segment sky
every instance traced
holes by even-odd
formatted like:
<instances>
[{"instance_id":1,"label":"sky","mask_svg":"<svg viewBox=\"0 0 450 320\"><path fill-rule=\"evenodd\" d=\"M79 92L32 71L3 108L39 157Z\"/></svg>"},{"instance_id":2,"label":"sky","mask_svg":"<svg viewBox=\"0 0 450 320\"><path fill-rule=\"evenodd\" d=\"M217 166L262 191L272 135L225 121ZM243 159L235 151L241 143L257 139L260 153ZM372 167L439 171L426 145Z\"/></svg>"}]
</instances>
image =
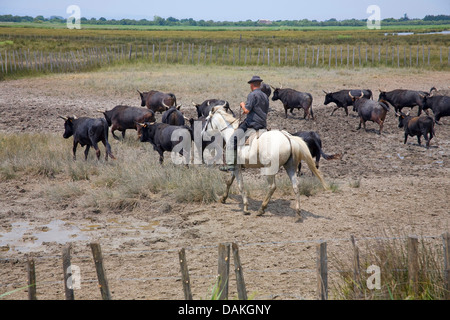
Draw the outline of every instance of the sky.
<instances>
[{"instance_id":1,"label":"sky","mask_svg":"<svg viewBox=\"0 0 450 320\"><path fill-rule=\"evenodd\" d=\"M355 18L356 19L367 19L372 14L366 12L369 5L377 5L380 9L381 19L388 18L400 18L406 13L409 18L422 18L426 15L450 14L450 0L344 0L340 1L322 0L297 1L293 0L223 0L219 1L209 0L150 0L146 1L126 0L0 0L0 14L25 15L33 16L42 15L46 17L54 16L70 17L66 10L69 5L79 5L81 16L89 19L93 17L97 18L104 17L108 19L142 19L153 20L153 16L159 16L164 18L173 17L178 19L189 18L196 20L237 21L265 19L272 20L299 20L303 19L323 21L333 18L340 20Z\"/></svg>"}]
</instances>

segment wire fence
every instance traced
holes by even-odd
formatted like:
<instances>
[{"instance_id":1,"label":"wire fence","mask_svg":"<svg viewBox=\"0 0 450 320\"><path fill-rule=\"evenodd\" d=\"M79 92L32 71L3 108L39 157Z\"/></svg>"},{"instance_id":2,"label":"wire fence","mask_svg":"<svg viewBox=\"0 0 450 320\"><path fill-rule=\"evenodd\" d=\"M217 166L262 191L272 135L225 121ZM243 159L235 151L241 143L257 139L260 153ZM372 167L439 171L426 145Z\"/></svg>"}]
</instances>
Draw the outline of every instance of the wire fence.
<instances>
[{"instance_id":1,"label":"wire fence","mask_svg":"<svg viewBox=\"0 0 450 320\"><path fill-rule=\"evenodd\" d=\"M330 284L339 282L342 274L351 274L355 272L355 265L351 263L355 258L355 247L361 252L375 248L380 241L409 241L418 237L371 237L354 239L299 240L240 243L238 258L243 263L240 267L244 275L240 281L227 266L227 296L236 298L239 294L238 289L241 285L251 299L327 299L329 288L338 288ZM94 256L94 261L103 260L104 277L108 279L112 292L109 297L117 299L184 299L182 286L186 275L180 272L178 261L179 248L128 251L105 251L100 259ZM1 269L0 274L0 297L4 299L16 299L33 298L31 287L38 288L33 294L49 299L64 299L64 289L67 285L67 278L60 272L63 255L46 255L34 254L21 259L13 258L0 258ZM217 245L202 245L183 248L186 253L187 278L195 299L208 299L218 278L217 266L221 264L217 259ZM92 263L93 256L79 250L70 257L71 264L80 268L78 283L79 287L74 293L77 299L98 299L98 284L101 280ZM442 287L447 289L446 297L448 298L449 282L449 233L437 236L424 236L419 239L436 248L440 248L438 260L443 262L440 267L428 268L420 272L444 274ZM365 275L368 263L361 263L357 268L362 280L367 280L370 274ZM405 268L392 271L411 274L416 272L409 265ZM229 264L232 259L229 252L225 261ZM318 248L325 246L325 257ZM343 265L343 260L351 262ZM30 268L30 260L35 268ZM419 261L418 256L412 259Z\"/></svg>"},{"instance_id":2,"label":"wire fence","mask_svg":"<svg viewBox=\"0 0 450 320\"><path fill-rule=\"evenodd\" d=\"M316 67L321 68L346 68L375 67L382 66L396 68L419 68L446 69L450 68L450 48L432 45L420 45L416 46L406 45L356 45L318 45L275 47L248 47L240 45L210 45L206 43L196 43L175 42L171 43L152 43L124 45L113 45L100 47L84 48L65 52L31 51L25 47L18 50L5 50L0 52L0 70L4 75L34 72L48 73L67 72L79 72L112 64L136 61L151 63L207 65L274 66Z\"/></svg>"}]
</instances>

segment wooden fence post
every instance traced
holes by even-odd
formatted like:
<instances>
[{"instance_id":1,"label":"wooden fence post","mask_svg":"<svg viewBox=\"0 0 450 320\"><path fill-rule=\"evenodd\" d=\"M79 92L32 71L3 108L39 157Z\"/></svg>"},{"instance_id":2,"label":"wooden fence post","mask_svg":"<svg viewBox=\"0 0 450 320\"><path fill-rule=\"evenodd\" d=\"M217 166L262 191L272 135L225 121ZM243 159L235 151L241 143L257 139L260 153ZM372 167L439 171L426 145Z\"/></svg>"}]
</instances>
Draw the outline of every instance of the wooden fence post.
<instances>
[{"instance_id":1,"label":"wooden fence post","mask_svg":"<svg viewBox=\"0 0 450 320\"><path fill-rule=\"evenodd\" d=\"M232 243L232 247L233 255L235 270L237 286L238 295L238 299L243 300L248 300L247 293L244 278L242 267L240 259L238 246L236 243Z\"/></svg>"},{"instance_id":2,"label":"wooden fence post","mask_svg":"<svg viewBox=\"0 0 450 320\"><path fill-rule=\"evenodd\" d=\"M418 238L415 236L409 236L407 241L408 259L408 273L409 283L415 295L419 294L418 293L419 273L419 268L418 245Z\"/></svg>"},{"instance_id":3,"label":"wooden fence post","mask_svg":"<svg viewBox=\"0 0 450 320\"><path fill-rule=\"evenodd\" d=\"M361 287L362 289L361 283L360 270L359 249L356 245L356 243L355 239L353 235L351 235L351 241L353 249L353 269L354 277L353 275L354 287L355 296L358 300L359 299L361 295Z\"/></svg>"},{"instance_id":4,"label":"wooden fence post","mask_svg":"<svg viewBox=\"0 0 450 320\"><path fill-rule=\"evenodd\" d=\"M186 259L185 250L183 247L179 252L180 270L181 268L182 279L183 289L185 300L193 300L190 283L190 280L188 267Z\"/></svg>"},{"instance_id":5,"label":"wooden fence post","mask_svg":"<svg viewBox=\"0 0 450 320\"><path fill-rule=\"evenodd\" d=\"M28 299L31 300L37 300L36 278L35 267L35 263L33 258L31 258L27 257L27 265L28 285Z\"/></svg>"},{"instance_id":6,"label":"wooden fence post","mask_svg":"<svg viewBox=\"0 0 450 320\"><path fill-rule=\"evenodd\" d=\"M108 281L106 276L106 272L103 263L103 259L100 244L98 243L92 243L90 244L95 264L101 295L103 300L110 300L112 299L111 294L109 288Z\"/></svg>"},{"instance_id":7,"label":"wooden fence post","mask_svg":"<svg viewBox=\"0 0 450 320\"><path fill-rule=\"evenodd\" d=\"M63 248L62 254L63 264L64 284L65 294L66 300L74 300L74 293L73 286L70 288L68 285L68 281L72 275L71 264L70 254L71 248L70 244Z\"/></svg>"},{"instance_id":8,"label":"wooden fence post","mask_svg":"<svg viewBox=\"0 0 450 320\"><path fill-rule=\"evenodd\" d=\"M230 251L230 244L219 244L218 272L218 290L219 294L218 299L221 300L228 300L229 271Z\"/></svg>"},{"instance_id":9,"label":"wooden fence post","mask_svg":"<svg viewBox=\"0 0 450 320\"><path fill-rule=\"evenodd\" d=\"M444 257L444 286L445 292L444 299L446 300L450 300L450 232L447 232L442 235L443 239Z\"/></svg>"},{"instance_id":10,"label":"wooden fence post","mask_svg":"<svg viewBox=\"0 0 450 320\"><path fill-rule=\"evenodd\" d=\"M317 278L318 300L328 300L328 281L327 258L327 242L320 242L317 246L316 250L317 252L317 261L316 266L317 274Z\"/></svg>"}]
</instances>

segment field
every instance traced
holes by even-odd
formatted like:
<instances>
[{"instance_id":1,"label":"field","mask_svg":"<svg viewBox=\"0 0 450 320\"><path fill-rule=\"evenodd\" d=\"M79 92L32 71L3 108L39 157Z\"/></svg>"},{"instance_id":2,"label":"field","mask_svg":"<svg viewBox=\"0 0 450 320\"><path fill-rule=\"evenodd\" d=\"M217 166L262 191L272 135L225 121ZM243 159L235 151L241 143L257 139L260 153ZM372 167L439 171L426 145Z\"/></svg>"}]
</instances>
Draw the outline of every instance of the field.
<instances>
[{"instance_id":1,"label":"field","mask_svg":"<svg viewBox=\"0 0 450 320\"><path fill-rule=\"evenodd\" d=\"M403 145L403 134L392 111L388 115L383 135L376 135L377 126L369 122L367 132L355 130L359 120L352 111L348 118L341 109L330 117L332 107L323 105L324 92L342 88L371 88L378 97L378 89L408 88L428 91L431 87L446 88L450 82L450 72L418 69L365 68L347 69L320 69L289 67L185 65L148 64L139 62L100 68L96 72L58 74L0 82L0 231L1 279L0 294L26 285L24 257L28 253L37 259L38 295L39 299L63 299L61 263L58 258L65 243L72 241L73 263L81 267L83 289L74 291L77 299L100 299L95 274L88 242L99 241L102 247L113 299L183 299L177 250L186 247L195 299L208 299L217 269L217 245L222 242L237 242L240 246L245 279L249 293L255 299L315 299L316 293L315 264L315 242L327 238L332 281L337 281L337 260L352 256L348 238L352 235L370 247L377 243L365 239L377 237L399 237L411 234L424 236L436 246L442 233L449 230L450 121L444 117L429 150L418 146L415 137ZM300 223L293 210L294 198L283 170L277 176L278 187L264 217L255 217L266 190L265 183L256 170L246 170L245 177L250 195L251 216L244 216L236 186L227 204L216 203L215 194L223 191L223 179L227 176L215 167L193 166L188 168L171 165L169 154L162 169L157 162L157 155L148 144L137 143L135 132L128 132L124 142L110 139L117 161L97 162L92 155L87 162L71 160L71 140L62 139L63 124L58 115L99 116L97 109L109 109L119 104L140 105L137 90L156 89L175 93L186 117L195 117L195 111L191 103L214 97L226 99L234 111L248 93L247 79L258 73L267 83L311 92L316 121L305 121L299 112L285 120L281 102L272 102L268 121L270 129L285 129L289 131L312 130L320 133L325 153L344 153L343 160L321 161L320 169L326 180L335 187L327 192L316 187L310 172L305 169L301 179L304 190L301 200L304 221ZM26 289L10 294L7 299L26 299ZM234 277L230 284L230 295L236 297ZM329 298L339 297L333 291Z\"/></svg>"}]
</instances>

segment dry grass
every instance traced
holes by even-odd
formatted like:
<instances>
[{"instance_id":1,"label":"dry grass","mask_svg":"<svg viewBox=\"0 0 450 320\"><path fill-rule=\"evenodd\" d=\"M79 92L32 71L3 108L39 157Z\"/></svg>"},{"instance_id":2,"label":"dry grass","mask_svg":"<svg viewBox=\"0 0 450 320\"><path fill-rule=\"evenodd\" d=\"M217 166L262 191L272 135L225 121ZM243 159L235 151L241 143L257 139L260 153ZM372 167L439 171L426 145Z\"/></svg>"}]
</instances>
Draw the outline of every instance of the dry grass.
<instances>
[{"instance_id":1,"label":"dry grass","mask_svg":"<svg viewBox=\"0 0 450 320\"><path fill-rule=\"evenodd\" d=\"M130 211L141 206L156 195L169 198L182 203L208 203L217 201L218 196L224 192L226 175L213 166L197 165L184 166L171 163L170 153L166 154L165 164L161 166L158 162L157 154L148 143L141 143L131 137L122 142L112 141L114 152L118 160L107 162L103 160L97 161L92 151L87 161L81 160L73 161L71 154L71 139L65 140L59 135L48 133L34 134L0 134L0 181L19 179L25 175L48 179L49 183L42 195L52 201L60 202L77 200L83 207L97 209L104 208L117 211L126 210ZM300 179L300 189L302 195L310 196L318 192L320 188L316 179L309 177ZM279 190L284 195L292 193L292 187L288 178L284 175L278 179ZM248 178L245 185L250 192L263 193L267 191L266 184L252 183ZM237 187L233 186L232 193L238 194ZM78 153L82 153L83 149L79 148ZM105 152L101 146L101 152Z\"/></svg>"},{"instance_id":2,"label":"dry grass","mask_svg":"<svg viewBox=\"0 0 450 320\"><path fill-rule=\"evenodd\" d=\"M416 292L409 279L408 272L408 259L407 236L399 238L373 241L360 248L360 280L355 283L353 271L339 272L339 280L334 289L335 294L337 299L396 300L435 300L444 299L445 295L444 280L444 272L442 266L443 258L442 241L436 241L432 239L420 238L418 248L419 271L418 288ZM371 264L380 267L380 289L368 289L367 280L370 274L364 273ZM353 270L352 258L347 259L337 256L332 259L338 261L337 265L340 270Z\"/></svg>"}]
</instances>

